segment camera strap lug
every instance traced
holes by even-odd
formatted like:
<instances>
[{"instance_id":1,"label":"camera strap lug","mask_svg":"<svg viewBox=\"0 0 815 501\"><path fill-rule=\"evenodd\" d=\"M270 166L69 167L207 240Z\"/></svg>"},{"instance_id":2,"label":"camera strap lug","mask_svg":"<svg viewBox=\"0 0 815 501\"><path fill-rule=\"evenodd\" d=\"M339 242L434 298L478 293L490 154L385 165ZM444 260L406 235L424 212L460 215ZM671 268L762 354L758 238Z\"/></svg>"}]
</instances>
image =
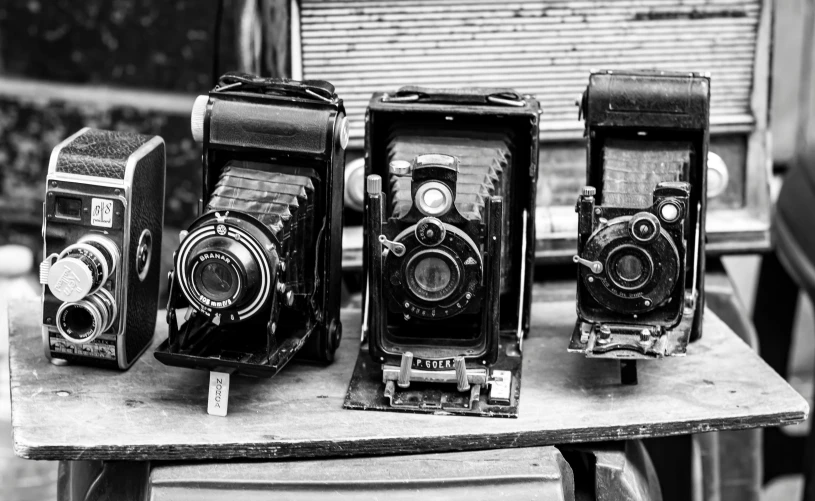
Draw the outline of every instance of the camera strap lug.
<instances>
[{"instance_id":1,"label":"camera strap lug","mask_svg":"<svg viewBox=\"0 0 815 501\"><path fill-rule=\"evenodd\" d=\"M48 282L48 276L52 265L55 259L59 257L57 253L53 253L48 256L40 263L39 270L39 283L45 286Z\"/></svg>"},{"instance_id":2,"label":"camera strap lug","mask_svg":"<svg viewBox=\"0 0 815 501\"><path fill-rule=\"evenodd\" d=\"M398 257L404 256L406 249L404 245L400 243L388 240L384 235L380 235L379 238L380 243L390 251L394 253Z\"/></svg>"},{"instance_id":3,"label":"camera strap lug","mask_svg":"<svg viewBox=\"0 0 815 501\"><path fill-rule=\"evenodd\" d=\"M573 262L588 267L594 274L598 274L602 273L604 268L602 263L598 261L591 261L581 258L578 254L573 257Z\"/></svg>"}]
</instances>

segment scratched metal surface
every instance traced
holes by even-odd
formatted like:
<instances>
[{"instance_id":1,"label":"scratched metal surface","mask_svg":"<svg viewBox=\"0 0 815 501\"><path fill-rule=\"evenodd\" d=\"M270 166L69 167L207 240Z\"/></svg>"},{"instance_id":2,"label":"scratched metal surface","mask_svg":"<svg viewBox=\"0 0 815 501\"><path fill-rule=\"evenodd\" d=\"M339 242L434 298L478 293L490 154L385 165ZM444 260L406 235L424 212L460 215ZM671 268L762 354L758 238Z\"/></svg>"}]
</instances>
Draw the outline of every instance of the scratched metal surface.
<instances>
[{"instance_id":1,"label":"scratched metal surface","mask_svg":"<svg viewBox=\"0 0 815 501\"><path fill-rule=\"evenodd\" d=\"M554 301L560 294L537 291L535 297L550 301L535 304L532 317L533 331L525 343L523 391L518 419L490 419L351 410L341 409L358 351L359 310L343 311L344 339L334 364L326 368L292 363L273 380L233 378L227 418L206 415L208 373L164 366L148 352L125 374L88 368L51 366L44 360L39 335L38 301L17 302L10 306L10 354L14 449L19 456L35 459L197 459L317 457L433 452L544 445L657 436L791 424L803 420L809 410L804 400L716 317L707 311L704 338L689 348L687 357L641 363L638 386L620 386L618 365L609 360L591 360L565 352L575 317L573 301ZM164 339L166 331L161 317L155 343Z\"/></svg>"},{"instance_id":2,"label":"scratched metal surface","mask_svg":"<svg viewBox=\"0 0 815 501\"><path fill-rule=\"evenodd\" d=\"M344 99L353 139L362 139L365 108L372 92L393 90L406 84L448 87L471 86L508 86L537 96L545 113L541 119L542 135L558 131L581 131L574 102L585 87L590 68L653 68L712 72L714 83L712 90L712 122L751 125L750 96L761 0L607 0L599 2L579 0L454 1L418 0L407 2L372 0L335 1L304 0L300 3L303 77L329 80Z\"/></svg>"}]
</instances>

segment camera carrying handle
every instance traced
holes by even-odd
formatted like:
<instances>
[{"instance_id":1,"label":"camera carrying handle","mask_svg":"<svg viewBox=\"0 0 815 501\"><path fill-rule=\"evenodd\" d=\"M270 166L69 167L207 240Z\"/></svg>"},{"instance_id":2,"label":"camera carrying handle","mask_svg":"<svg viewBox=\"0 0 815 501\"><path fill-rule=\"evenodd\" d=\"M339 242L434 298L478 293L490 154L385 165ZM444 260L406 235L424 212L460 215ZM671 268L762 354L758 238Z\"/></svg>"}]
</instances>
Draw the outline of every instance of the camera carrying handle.
<instances>
[{"instance_id":1,"label":"camera carrying handle","mask_svg":"<svg viewBox=\"0 0 815 501\"><path fill-rule=\"evenodd\" d=\"M320 80L297 81L284 78L266 78L239 72L228 72L221 77L213 92L220 92L234 89L246 92L281 94L285 95L310 99L316 98L324 101L331 102L337 98L333 84Z\"/></svg>"},{"instance_id":2,"label":"camera carrying handle","mask_svg":"<svg viewBox=\"0 0 815 501\"><path fill-rule=\"evenodd\" d=\"M505 88L461 88L457 89L435 88L416 86L406 86L401 88L396 93L383 95L383 101L390 102L411 102L453 104L486 105L491 105L521 107L525 106L525 102L520 94L511 89Z\"/></svg>"}]
</instances>

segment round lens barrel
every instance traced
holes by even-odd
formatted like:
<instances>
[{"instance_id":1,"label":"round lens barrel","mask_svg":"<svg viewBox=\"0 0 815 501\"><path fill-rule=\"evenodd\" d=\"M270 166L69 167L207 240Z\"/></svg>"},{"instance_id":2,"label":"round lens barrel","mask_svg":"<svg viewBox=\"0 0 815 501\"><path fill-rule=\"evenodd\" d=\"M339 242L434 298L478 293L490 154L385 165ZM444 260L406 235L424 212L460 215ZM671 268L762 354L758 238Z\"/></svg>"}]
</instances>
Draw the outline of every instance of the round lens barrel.
<instances>
[{"instance_id":1,"label":"round lens barrel","mask_svg":"<svg viewBox=\"0 0 815 501\"><path fill-rule=\"evenodd\" d=\"M78 302L65 303L57 310L56 323L58 330L63 337L71 342L81 344L90 342L111 327L116 317L117 309L113 296L106 288L99 291Z\"/></svg>"},{"instance_id":2,"label":"round lens barrel","mask_svg":"<svg viewBox=\"0 0 815 501\"><path fill-rule=\"evenodd\" d=\"M641 259L635 255L628 254L621 257L617 260L616 267L617 274L625 281L634 281L638 279L642 276L644 269L644 265Z\"/></svg>"},{"instance_id":3,"label":"round lens barrel","mask_svg":"<svg viewBox=\"0 0 815 501\"><path fill-rule=\"evenodd\" d=\"M119 251L117 247L112 241L105 237L94 235L86 235L75 244L69 246L61 253L57 261L51 266L48 276L48 283L51 293L58 299L65 302L76 302L97 291L105 284L112 275L119 261Z\"/></svg>"},{"instance_id":4,"label":"round lens barrel","mask_svg":"<svg viewBox=\"0 0 815 501\"><path fill-rule=\"evenodd\" d=\"M433 293L440 291L449 285L452 276L450 268L446 262L439 258L431 256L423 259L418 262L414 269L414 276L417 283L423 290Z\"/></svg>"},{"instance_id":5,"label":"round lens barrel","mask_svg":"<svg viewBox=\"0 0 815 501\"><path fill-rule=\"evenodd\" d=\"M195 273L193 278L199 291L212 301L221 302L233 296L240 280L235 269L219 261L209 261L200 267L200 272Z\"/></svg>"}]
</instances>

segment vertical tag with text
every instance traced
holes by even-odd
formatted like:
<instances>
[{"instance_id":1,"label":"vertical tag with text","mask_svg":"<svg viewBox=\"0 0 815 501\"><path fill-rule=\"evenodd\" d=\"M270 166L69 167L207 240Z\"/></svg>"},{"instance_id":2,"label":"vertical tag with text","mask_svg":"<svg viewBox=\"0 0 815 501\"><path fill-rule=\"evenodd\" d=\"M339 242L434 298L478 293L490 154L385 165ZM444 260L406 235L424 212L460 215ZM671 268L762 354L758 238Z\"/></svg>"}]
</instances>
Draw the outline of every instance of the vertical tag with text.
<instances>
[{"instance_id":1,"label":"vertical tag with text","mask_svg":"<svg viewBox=\"0 0 815 501\"><path fill-rule=\"evenodd\" d=\"M210 374L208 405L207 413L211 415L222 416L227 416L227 408L229 392L230 374L221 372L212 371Z\"/></svg>"}]
</instances>

